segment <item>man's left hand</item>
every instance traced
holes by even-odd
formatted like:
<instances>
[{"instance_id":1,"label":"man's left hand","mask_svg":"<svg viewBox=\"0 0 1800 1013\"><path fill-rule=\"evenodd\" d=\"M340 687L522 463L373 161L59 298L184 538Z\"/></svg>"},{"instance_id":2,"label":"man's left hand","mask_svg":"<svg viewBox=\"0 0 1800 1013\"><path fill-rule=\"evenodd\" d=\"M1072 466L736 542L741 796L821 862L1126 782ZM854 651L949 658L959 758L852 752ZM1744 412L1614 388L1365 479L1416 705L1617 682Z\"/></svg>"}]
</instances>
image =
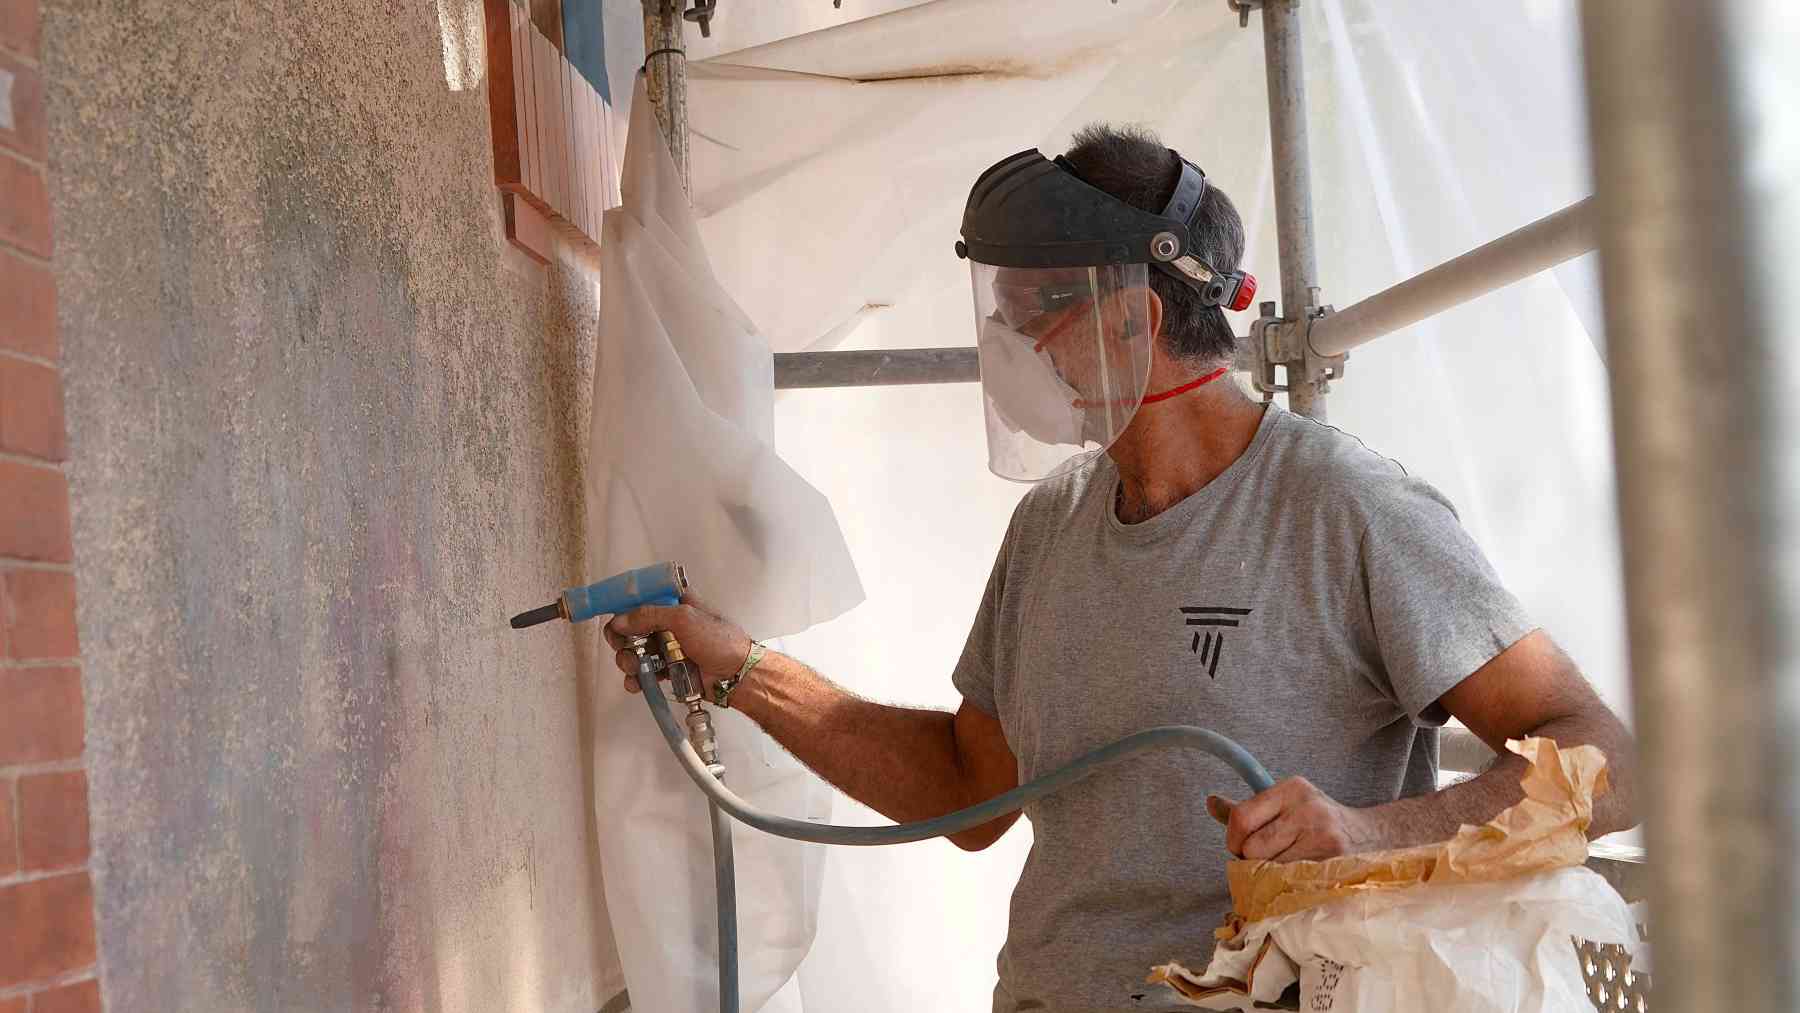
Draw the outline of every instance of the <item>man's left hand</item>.
<instances>
[{"instance_id":1,"label":"man's left hand","mask_svg":"<svg viewBox=\"0 0 1800 1013\"><path fill-rule=\"evenodd\" d=\"M1328 858L1360 851L1375 850L1385 846L1378 819L1373 813L1340 804L1302 777L1291 777L1243 802L1233 803L1213 795L1207 798L1208 812L1226 827L1227 850L1241 858L1280 861Z\"/></svg>"}]
</instances>

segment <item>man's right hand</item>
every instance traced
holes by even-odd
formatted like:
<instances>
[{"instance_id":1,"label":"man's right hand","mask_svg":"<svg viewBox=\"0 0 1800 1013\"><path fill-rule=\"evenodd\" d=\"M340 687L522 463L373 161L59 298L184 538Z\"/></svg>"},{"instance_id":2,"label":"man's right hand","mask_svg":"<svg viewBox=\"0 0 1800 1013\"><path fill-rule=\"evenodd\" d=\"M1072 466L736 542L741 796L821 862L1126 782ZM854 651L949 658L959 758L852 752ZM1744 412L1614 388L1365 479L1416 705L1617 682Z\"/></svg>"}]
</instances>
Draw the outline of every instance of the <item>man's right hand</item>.
<instances>
[{"instance_id":1,"label":"man's right hand","mask_svg":"<svg viewBox=\"0 0 1800 1013\"><path fill-rule=\"evenodd\" d=\"M700 668L706 697L710 699L714 684L736 674L749 654L752 640L740 627L715 613L697 600L690 599L677 606L646 606L631 612L615 616L605 627L606 640L615 652L615 663L625 676L624 685L627 691L635 693L641 690L637 677L637 654L626 647L629 638L667 631L674 635L687 658Z\"/></svg>"},{"instance_id":2,"label":"man's right hand","mask_svg":"<svg viewBox=\"0 0 1800 1013\"><path fill-rule=\"evenodd\" d=\"M815 772L852 797L899 823L944 815L1016 787L1018 767L998 719L965 700L957 714L872 703L848 693L793 658L772 650L732 698L732 705ZM636 652L626 650L628 638L667 631L676 636L686 656L700 668L708 698L715 683L736 674L749 653L752 640L741 628L697 600L670 607L649 606L613 618L604 629L629 692L639 692ZM981 850L1000 837L1018 817L1016 812L951 837L953 844L968 850Z\"/></svg>"}]
</instances>

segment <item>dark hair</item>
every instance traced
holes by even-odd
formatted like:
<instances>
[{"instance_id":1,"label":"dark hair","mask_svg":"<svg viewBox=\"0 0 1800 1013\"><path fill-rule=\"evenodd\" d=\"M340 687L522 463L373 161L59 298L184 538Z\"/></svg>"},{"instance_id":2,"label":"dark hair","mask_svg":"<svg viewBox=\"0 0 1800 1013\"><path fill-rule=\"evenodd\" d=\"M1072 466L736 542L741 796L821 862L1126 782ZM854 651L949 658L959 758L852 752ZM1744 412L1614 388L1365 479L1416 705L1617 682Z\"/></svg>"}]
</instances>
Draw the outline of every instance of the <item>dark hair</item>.
<instances>
[{"instance_id":1,"label":"dark hair","mask_svg":"<svg viewBox=\"0 0 1800 1013\"><path fill-rule=\"evenodd\" d=\"M1159 214L1167 205L1180 177L1180 160L1149 130L1139 126L1117 126L1095 123L1078 130L1065 156L1085 182L1141 210ZM1162 333L1171 356L1207 362L1233 358L1238 340L1222 308L1204 306L1199 291L1152 268L1148 283L1163 303ZM1200 256L1218 272L1236 271L1245 249L1245 232L1241 217L1228 196L1209 179L1191 233Z\"/></svg>"}]
</instances>

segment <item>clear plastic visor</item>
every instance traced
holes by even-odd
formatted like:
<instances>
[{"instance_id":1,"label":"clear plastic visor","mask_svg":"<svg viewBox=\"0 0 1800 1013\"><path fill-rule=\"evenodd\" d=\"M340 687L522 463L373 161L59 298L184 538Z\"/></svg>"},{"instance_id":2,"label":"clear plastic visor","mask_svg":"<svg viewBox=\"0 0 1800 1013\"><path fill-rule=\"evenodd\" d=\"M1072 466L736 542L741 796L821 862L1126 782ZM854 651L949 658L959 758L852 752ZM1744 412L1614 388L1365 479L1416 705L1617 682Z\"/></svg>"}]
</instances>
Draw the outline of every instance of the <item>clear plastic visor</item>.
<instances>
[{"instance_id":1,"label":"clear plastic visor","mask_svg":"<svg viewBox=\"0 0 1800 1013\"><path fill-rule=\"evenodd\" d=\"M1054 477L1084 463L1092 454L1106 449L1125 431L1145 395L1151 361L1150 300L1146 265L1040 269L1003 268L971 262L978 344L990 468L999 477L1028 483Z\"/></svg>"}]
</instances>

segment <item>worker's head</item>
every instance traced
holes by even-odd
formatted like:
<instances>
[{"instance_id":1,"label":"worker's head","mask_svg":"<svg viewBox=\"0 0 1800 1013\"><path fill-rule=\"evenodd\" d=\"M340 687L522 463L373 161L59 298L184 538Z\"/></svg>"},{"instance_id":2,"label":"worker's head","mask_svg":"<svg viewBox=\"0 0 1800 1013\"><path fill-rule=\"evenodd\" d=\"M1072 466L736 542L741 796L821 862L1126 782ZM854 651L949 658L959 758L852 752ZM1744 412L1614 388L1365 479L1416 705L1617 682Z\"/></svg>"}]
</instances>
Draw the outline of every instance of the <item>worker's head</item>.
<instances>
[{"instance_id":1,"label":"worker's head","mask_svg":"<svg viewBox=\"0 0 1800 1013\"><path fill-rule=\"evenodd\" d=\"M1002 160L983 173L972 188L957 249L971 264L991 468L1003 477L1029 481L1050 477L1078 466L1085 453L1106 449L1124 433L1143 401L1152 374L1167 380L1230 359L1236 343L1219 305L1249 299L1254 282L1232 272L1243 248L1242 225L1228 199L1208 186L1203 173L1142 131L1096 126L1081 131L1068 155L1052 161L1034 149Z\"/></svg>"},{"instance_id":2,"label":"worker's head","mask_svg":"<svg viewBox=\"0 0 1800 1013\"><path fill-rule=\"evenodd\" d=\"M1141 127L1092 124L1078 131L1064 157L1084 181L1137 209L1155 214L1167 207L1181 176L1182 160L1147 129ZM1237 338L1221 307L1207 305L1200 289L1156 270L1148 274L1149 286L1159 302L1161 350L1173 358L1191 360L1197 367L1228 363L1235 353ZM1201 260L1220 273L1236 271L1247 243L1242 218L1227 194L1208 180L1189 226L1190 242Z\"/></svg>"}]
</instances>

